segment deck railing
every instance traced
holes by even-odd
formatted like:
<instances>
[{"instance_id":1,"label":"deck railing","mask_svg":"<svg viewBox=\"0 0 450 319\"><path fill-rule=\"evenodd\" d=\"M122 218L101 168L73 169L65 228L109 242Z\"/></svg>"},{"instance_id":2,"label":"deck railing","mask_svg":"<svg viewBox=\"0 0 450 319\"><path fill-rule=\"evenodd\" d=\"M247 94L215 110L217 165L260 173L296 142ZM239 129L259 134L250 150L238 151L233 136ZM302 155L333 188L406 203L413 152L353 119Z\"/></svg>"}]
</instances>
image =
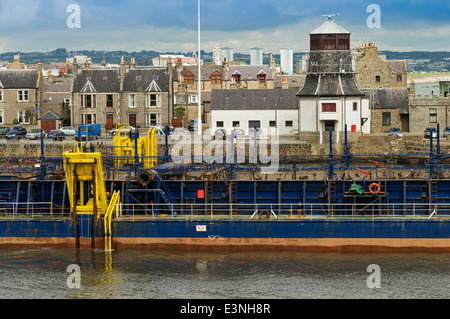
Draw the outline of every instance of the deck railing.
<instances>
[{"instance_id":1,"label":"deck railing","mask_svg":"<svg viewBox=\"0 0 450 319\"><path fill-rule=\"evenodd\" d=\"M59 217L64 216L64 210L59 207L53 203L47 202L25 202L21 203L11 202L0 202L0 217L26 218L55 217ZM65 216L69 216L66 212Z\"/></svg>"},{"instance_id":2,"label":"deck railing","mask_svg":"<svg viewBox=\"0 0 450 319\"><path fill-rule=\"evenodd\" d=\"M151 204L120 204L116 212L116 217L123 217L140 218L144 217L153 218L172 218L197 219L202 218L213 219L278 219L315 218L327 217L332 218L353 218L353 219L370 217L375 218L398 218L429 219L438 218L444 216L450 216L450 204L405 203L389 204L272 204L261 203L256 204Z\"/></svg>"}]
</instances>

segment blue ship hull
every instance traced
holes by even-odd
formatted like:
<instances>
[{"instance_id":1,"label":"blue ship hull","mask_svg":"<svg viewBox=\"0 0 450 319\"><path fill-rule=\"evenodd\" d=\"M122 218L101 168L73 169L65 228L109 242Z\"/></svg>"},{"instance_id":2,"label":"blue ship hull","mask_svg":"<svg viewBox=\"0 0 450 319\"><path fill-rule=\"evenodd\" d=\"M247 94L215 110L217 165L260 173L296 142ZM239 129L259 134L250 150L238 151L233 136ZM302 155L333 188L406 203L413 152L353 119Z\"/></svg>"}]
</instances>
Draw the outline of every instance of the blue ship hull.
<instances>
[{"instance_id":1,"label":"blue ship hull","mask_svg":"<svg viewBox=\"0 0 450 319\"><path fill-rule=\"evenodd\" d=\"M231 250L236 249L290 249L325 250L386 250L391 251L408 250L450 251L450 219L417 220L359 219L360 220L342 219L251 220L225 220L147 219L143 220L119 219L113 222L113 248L119 249L136 248L215 249ZM75 225L70 218L37 220L23 219L0 219L0 244L4 247L26 246L31 247L47 246L54 247L76 247ZM81 248L103 248L104 240L103 225L101 221L97 224L96 229L92 232L90 220L87 218L78 225L80 234Z\"/></svg>"}]
</instances>

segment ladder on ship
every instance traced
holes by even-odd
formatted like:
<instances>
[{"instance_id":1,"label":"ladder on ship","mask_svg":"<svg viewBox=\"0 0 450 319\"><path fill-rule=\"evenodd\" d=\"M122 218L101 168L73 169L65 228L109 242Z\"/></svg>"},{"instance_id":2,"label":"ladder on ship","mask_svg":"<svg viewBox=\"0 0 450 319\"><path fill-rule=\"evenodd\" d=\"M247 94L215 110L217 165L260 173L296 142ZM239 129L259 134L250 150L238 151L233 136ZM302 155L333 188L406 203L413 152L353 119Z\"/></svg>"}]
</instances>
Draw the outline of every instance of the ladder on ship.
<instances>
[{"instance_id":1,"label":"ladder on ship","mask_svg":"<svg viewBox=\"0 0 450 319\"><path fill-rule=\"evenodd\" d=\"M328 195L329 215L333 215L334 213L334 211L332 207L332 204L336 203L336 197L337 199L336 192L336 182L334 179L330 179L328 182Z\"/></svg>"},{"instance_id":2,"label":"ladder on ship","mask_svg":"<svg viewBox=\"0 0 450 319\"><path fill-rule=\"evenodd\" d=\"M237 182L235 181L229 181L229 192L228 190L229 196L229 204L230 214L234 213L233 212L233 204L236 204L237 202Z\"/></svg>"},{"instance_id":3,"label":"ladder on ship","mask_svg":"<svg viewBox=\"0 0 450 319\"><path fill-rule=\"evenodd\" d=\"M429 181L429 197L430 213L432 212L437 204L438 200L438 184L437 180L433 179Z\"/></svg>"}]
</instances>

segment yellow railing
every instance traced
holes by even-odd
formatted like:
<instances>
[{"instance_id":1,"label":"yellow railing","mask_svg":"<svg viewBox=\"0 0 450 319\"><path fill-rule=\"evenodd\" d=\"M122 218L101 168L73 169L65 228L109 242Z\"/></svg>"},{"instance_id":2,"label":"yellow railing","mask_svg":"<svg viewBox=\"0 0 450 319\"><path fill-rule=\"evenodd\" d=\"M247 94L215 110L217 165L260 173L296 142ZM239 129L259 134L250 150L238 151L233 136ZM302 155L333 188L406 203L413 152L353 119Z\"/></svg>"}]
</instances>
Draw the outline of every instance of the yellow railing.
<instances>
[{"instance_id":1,"label":"yellow railing","mask_svg":"<svg viewBox=\"0 0 450 319\"><path fill-rule=\"evenodd\" d=\"M115 191L112 196L105 214L104 219L105 241L105 251L111 251L112 249L112 231L111 227L112 221L112 216L116 206L120 201L120 191Z\"/></svg>"}]
</instances>

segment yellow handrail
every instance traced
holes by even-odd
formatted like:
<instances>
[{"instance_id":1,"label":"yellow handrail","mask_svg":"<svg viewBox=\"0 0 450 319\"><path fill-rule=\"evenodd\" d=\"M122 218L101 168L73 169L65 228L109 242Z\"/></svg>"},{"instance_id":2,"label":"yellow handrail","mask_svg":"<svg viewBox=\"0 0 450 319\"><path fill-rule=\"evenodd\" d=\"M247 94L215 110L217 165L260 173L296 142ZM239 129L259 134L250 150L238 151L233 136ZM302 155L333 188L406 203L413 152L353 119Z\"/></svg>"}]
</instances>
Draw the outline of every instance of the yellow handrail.
<instances>
[{"instance_id":1,"label":"yellow handrail","mask_svg":"<svg viewBox=\"0 0 450 319\"><path fill-rule=\"evenodd\" d=\"M111 199L105 214L104 219L105 241L105 251L111 251L112 249L112 232L111 228L112 218L113 213L116 206L120 201L120 191L115 191Z\"/></svg>"}]
</instances>

